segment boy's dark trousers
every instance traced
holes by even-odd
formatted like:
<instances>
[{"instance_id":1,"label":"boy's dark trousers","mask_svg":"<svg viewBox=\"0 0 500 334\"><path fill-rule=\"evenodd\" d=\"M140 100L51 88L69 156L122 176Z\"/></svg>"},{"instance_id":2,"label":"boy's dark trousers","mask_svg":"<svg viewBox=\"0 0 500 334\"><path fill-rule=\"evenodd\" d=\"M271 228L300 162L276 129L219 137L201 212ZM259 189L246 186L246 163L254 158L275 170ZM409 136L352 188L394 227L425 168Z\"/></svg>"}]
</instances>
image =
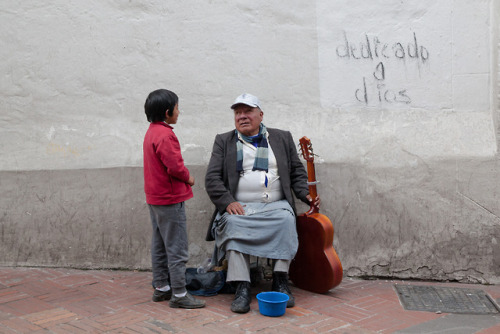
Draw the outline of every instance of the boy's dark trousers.
<instances>
[{"instance_id":1,"label":"boy's dark trousers","mask_svg":"<svg viewBox=\"0 0 500 334\"><path fill-rule=\"evenodd\" d=\"M168 205L148 205L150 213L152 225L152 240L151 249L153 280L153 287L162 287L170 283L173 294L179 294L185 292L186 278L185 279L186 265L188 258L188 246L186 222L185 207L184 201L176 204Z\"/></svg>"}]
</instances>

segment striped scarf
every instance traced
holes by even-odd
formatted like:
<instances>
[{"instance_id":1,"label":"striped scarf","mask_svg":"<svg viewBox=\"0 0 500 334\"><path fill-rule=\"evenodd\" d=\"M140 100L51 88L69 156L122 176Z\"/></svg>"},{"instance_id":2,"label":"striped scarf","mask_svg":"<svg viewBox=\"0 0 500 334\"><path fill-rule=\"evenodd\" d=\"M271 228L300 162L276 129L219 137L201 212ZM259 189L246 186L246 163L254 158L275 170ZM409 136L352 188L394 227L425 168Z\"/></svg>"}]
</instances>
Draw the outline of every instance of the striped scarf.
<instances>
[{"instance_id":1,"label":"striped scarf","mask_svg":"<svg viewBox=\"0 0 500 334\"><path fill-rule=\"evenodd\" d=\"M239 136L240 139L237 142L237 172L241 173L243 170L243 142L240 140L242 139L246 142L252 144L257 147L257 150L252 171L259 170L263 171L268 172L268 143L266 138L267 130L265 126L261 122L258 135L254 137L249 137L244 135L240 133L236 130L236 132Z\"/></svg>"}]
</instances>

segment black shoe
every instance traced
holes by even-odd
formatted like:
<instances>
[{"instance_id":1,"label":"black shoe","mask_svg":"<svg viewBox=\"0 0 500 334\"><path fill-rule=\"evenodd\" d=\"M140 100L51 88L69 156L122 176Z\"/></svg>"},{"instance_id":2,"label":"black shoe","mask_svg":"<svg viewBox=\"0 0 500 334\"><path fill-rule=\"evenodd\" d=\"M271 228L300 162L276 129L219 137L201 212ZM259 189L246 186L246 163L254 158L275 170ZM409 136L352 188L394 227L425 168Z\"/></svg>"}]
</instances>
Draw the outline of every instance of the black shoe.
<instances>
[{"instance_id":1,"label":"black shoe","mask_svg":"<svg viewBox=\"0 0 500 334\"><path fill-rule=\"evenodd\" d=\"M289 287L288 280L288 274L284 272L273 272L272 291L275 291L287 294L289 297L289 301L288 299L286 308L293 307L295 304L295 300Z\"/></svg>"},{"instance_id":2,"label":"black shoe","mask_svg":"<svg viewBox=\"0 0 500 334\"><path fill-rule=\"evenodd\" d=\"M161 291L157 289L154 289L154 293L152 299L153 302L159 302L167 300L171 300L170 299L172 295L172 289L169 290L165 292Z\"/></svg>"},{"instance_id":3,"label":"black shoe","mask_svg":"<svg viewBox=\"0 0 500 334\"><path fill-rule=\"evenodd\" d=\"M205 301L199 300L197 299L187 292L185 296L181 297L177 297L173 295L168 305L172 308L181 308L190 309L201 308L205 307Z\"/></svg>"},{"instance_id":4,"label":"black shoe","mask_svg":"<svg viewBox=\"0 0 500 334\"><path fill-rule=\"evenodd\" d=\"M250 282L243 281L239 283L235 295L235 297L231 305L231 311L237 313L245 313L249 312L250 308L251 297L250 292Z\"/></svg>"}]
</instances>

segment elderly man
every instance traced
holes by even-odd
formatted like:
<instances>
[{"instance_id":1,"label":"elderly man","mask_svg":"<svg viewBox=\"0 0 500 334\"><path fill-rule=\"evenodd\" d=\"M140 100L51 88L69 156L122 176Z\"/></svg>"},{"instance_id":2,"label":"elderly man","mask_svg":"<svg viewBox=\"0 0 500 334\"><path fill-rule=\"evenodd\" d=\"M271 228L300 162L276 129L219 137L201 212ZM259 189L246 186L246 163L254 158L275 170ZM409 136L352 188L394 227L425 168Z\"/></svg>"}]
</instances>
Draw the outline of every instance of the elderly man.
<instances>
[{"instance_id":1,"label":"elderly man","mask_svg":"<svg viewBox=\"0 0 500 334\"><path fill-rule=\"evenodd\" d=\"M264 257L273 259L273 290L285 293L290 297L286 307L294 307L294 298L288 285L288 271L290 262L295 256L298 246L298 241L295 222L295 206L292 191L298 199L308 204L311 200L307 184L307 173L297 154L296 146L290 132L266 127L262 124L263 112L258 98L250 94L239 95L232 106L236 129L216 136L205 180L206 191L216 208L207 236L207 240L216 240L214 260L220 263L224 257L228 260L227 282L236 282L236 291L234 300L231 305L231 311L244 314L250 310L250 256Z\"/></svg>"}]
</instances>

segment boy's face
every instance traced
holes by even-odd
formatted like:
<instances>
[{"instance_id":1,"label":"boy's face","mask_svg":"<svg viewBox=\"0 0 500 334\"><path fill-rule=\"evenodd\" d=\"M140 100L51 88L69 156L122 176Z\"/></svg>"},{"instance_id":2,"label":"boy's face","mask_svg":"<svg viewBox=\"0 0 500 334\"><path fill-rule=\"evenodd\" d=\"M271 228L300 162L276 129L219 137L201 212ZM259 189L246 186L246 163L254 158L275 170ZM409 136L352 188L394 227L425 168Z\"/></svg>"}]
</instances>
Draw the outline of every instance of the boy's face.
<instances>
[{"instance_id":1,"label":"boy's face","mask_svg":"<svg viewBox=\"0 0 500 334\"><path fill-rule=\"evenodd\" d=\"M165 120L167 124L176 124L179 116L180 112L178 108L178 104L176 104L174 108L172 116L168 115L168 109L166 112L166 120Z\"/></svg>"}]
</instances>

